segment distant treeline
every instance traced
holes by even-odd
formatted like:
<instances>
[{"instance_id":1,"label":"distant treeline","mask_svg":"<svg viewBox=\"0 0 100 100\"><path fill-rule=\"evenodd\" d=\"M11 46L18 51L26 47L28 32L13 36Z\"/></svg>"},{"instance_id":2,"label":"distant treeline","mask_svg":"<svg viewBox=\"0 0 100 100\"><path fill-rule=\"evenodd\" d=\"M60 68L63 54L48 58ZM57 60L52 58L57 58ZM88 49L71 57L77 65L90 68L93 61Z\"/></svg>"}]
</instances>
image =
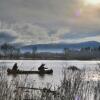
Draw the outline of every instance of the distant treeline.
<instances>
[{"instance_id":1,"label":"distant treeline","mask_svg":"<svg viewBox=\"0 0 100 100\"><path fill-rule=\"evenodd\" d=\"M0 59L19 59L17 60L24 59L28 59L43 60L76 60L74 59L83 60L87 60L96 59L100 59L100 46L96 47L86 47L78 49L63 48L63 52L62 53L58 53L54 52L56 53L52 52L54 53L48 52L37 52L38 50L35 46L32 50L32 52L26 52L22 53L20 49L21 48L18 48L10 44L5 43L1 45L0 48Z\"/></svg>"},{"instance_id":2,"label":"distant treeline","mask_svg":"<svg viewBox=\"0 0 100 100\"><path fill-rule=\"evenodd\" d=\"M1 45L0 48L0 58L3 59L18 59L20 56L20 49L16 48L16 47L6 43L5 43Z\"/></svg>"}]
</instances>

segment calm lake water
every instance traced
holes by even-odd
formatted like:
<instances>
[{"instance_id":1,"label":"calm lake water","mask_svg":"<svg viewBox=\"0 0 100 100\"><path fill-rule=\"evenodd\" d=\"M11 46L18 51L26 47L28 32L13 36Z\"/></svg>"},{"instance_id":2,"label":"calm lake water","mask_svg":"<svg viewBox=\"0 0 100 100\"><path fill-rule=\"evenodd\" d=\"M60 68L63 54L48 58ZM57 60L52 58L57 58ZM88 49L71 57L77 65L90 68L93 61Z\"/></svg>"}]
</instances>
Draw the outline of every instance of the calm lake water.
<instances>
[{"instance_id":1,"label":"calm lake water","mask_svg":"<svg viewBox=\"0 0 100 100\"><path fill-rule=\"evenodd\" d=\"M50 83L53 87L58 87L56 86L60 85L61 81L63 78L63 70L68 67L70 66L74 66L73 65L78 67L79 69L84 70L85 68L86 72L83 79L86 81L89 80L97 81L100 80L100 73L99 73L100 71L97 72L98 69L99 70L100 61L66 61L58 60L60 61L52 60L1 60L0 63L1 68L3 66L4 66L8 68L12 68L12 66L13 66L15 62L17 62L20 70L38 70L38 67L43 63L46 65L44 66L49 68L47 69L53 69L53 75L48 75L40 76L36 74L28 75L27 80L27 81L29 84L34 83L35 83L35 87L44 87L48 84ZM8 76L9 80L10 80L14 77L12 76ZM16 77L20 76L24 76L22 75L19 75ZM96 68L97 70L95 70Z\"/></svg>"}]
</instances>

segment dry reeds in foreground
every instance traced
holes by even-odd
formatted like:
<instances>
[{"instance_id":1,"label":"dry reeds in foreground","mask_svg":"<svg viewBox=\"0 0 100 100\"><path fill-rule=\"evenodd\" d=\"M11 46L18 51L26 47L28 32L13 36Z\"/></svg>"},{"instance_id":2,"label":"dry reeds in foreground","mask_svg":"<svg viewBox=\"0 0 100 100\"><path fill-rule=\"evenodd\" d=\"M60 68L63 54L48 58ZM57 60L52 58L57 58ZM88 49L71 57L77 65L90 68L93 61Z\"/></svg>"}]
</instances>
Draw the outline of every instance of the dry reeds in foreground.
<instances>
[{"instance_id":1,"label":"dry reeds in foreground","mask_svg":"<svg viewBox=\"0 0 100 100\"><path fill-rule=\"evenodd\" d=\"M4 68L0 73L0 100L100 100L100 95L99 97L100 91L100 81L98 80L99 81L88 80L84 80L83 78L86 72L85 70L83 71L74 71L64 70L63 74L64 78L62 79L61 84L56 91L56 92L53 93L49 91L45 91L41 89L39 90L30 89L18 88L19 87L27 87L34 88L34 82L33 85L28 84L27 81L27 76L28 78L27 74L26 76L14 78L9 81L7 78L6 72Z\"/></svg>"}]
</instances>

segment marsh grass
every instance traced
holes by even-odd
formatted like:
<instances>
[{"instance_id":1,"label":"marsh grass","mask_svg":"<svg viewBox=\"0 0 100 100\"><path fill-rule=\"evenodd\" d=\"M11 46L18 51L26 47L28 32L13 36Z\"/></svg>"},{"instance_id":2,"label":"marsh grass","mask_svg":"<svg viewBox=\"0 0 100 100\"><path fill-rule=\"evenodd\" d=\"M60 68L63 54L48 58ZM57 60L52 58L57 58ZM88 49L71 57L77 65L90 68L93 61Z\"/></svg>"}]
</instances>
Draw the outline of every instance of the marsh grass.
<instances>
[{"instance_id":1,"label":"marsh grass","mask_svg":"<svg viewBox=\"0 0 100 100\"><path fill-rule=\"evenodd\" d=\"M84 80L83 76L84 77L86 73L86 71L85 70L77 71L73 71L65 69L64 68L63 75L63 79L61 81L61 85L55 90L53 91L57 91L54 93L48 91L45 91L41 89L39 90L29 89L17 88L20 87L27 87L34 88L34 87L36 83L31 83L31 84L27 82L28 76L29 75L14 77L9 81L6 71L6 67L2 67L0 70L0 100L100 100L100 80L96 81L90 80ZM50 83L49 85L47 84L46 88L49 88L51 91L51 87ZM100 72L97 68L96 71L99 75Z\"/></svg>"}]
</instances>

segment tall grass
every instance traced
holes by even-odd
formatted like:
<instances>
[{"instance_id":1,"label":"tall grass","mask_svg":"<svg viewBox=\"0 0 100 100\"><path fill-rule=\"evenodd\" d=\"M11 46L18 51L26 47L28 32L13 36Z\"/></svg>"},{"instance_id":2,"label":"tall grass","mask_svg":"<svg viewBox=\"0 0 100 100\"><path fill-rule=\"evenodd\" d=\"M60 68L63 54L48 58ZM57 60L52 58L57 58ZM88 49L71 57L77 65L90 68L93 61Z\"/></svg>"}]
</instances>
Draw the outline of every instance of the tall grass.
<instances>
[{"instance_id":1,"label":"tall grass","mask_svg":"<svg viewBox=\"0 0 100 100\"><path fill-rule=\"evenodd\" d=\"M15 78L12 78L9 82L9 78L8 80L6 70L5 68L2 68L0 72L0 100L100 100L100 80L96 81L90 80L84 80L84 79L86 72L85 70L79 71L73 71L65 69L64 68L63 75L63 79L61 80L61 84L55 91L57 92L51 92L47 90L44 91L44 89L42 90L43 89L38 90L30 89L18 88L21 87L27 87L34 88L34 82L30 84L30 83L27 82L28 75L23 76L19 76ZM95 71L99 74L98 70Z\"/></svg>"}]
</instances>

